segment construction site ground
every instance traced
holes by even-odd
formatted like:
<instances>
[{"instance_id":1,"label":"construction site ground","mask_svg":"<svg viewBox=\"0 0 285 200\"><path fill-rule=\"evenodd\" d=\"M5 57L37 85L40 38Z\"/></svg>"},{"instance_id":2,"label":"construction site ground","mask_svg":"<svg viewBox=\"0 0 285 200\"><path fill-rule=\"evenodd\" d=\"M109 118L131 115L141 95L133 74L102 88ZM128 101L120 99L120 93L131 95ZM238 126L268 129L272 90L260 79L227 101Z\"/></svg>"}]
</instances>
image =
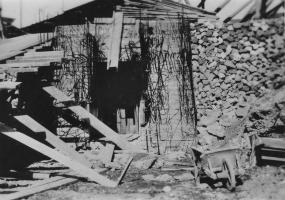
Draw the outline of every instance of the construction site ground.
<instances>
[{"instance_id":1,"label":"construction site ground","mask_svg":"<svg viewBox=\"0 0 285 200\"><path fill-rule=\"evenodd\" d=\"M245 175L241 176L236 188L233 192L228 191L220 182L212 182L206 179L202 179L200 184L197 185L191 177L190 172L181 170L167 171L158 169L140 170L132 168L128 171L121 184L115 188L109 188L97 185L96 183L87 181L82 179L75 183L51 190L36 194L25 198L29 200L61 200L70 199L75 200L92 199L101 200L138 199L158 199L156 200L173 199L185 200L194 199L216 199L220 200L233 199L257 199L255 200L270 199L278 200L284 199L285 193L285 168L281 166L282 167L263 166L265 167L256 167L246 171ZM107 171L108 176L114 179L119 176L121 170ZM22 180L22 181L13 182L19 186L27 184L27 181ZM145 177L156 177L157 181L149 180Z\"/></svg>"}]
</instances>

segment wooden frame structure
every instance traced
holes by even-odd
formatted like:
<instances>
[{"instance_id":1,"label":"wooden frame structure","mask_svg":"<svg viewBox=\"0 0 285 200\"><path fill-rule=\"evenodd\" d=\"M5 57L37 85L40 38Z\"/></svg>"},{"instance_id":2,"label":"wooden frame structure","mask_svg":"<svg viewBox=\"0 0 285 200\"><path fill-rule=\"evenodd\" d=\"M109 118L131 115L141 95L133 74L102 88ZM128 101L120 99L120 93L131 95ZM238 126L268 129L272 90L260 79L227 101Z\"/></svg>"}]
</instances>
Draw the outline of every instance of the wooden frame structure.
<instances>
[{"instance_id":1,"label":"wooden frame structure","mask_svg":"<svg viewBox=\"0 0 285 200\"><path fill-rule=\"evenodd\" d=\"M243 11L243 10L248 9L248 10L244 16L239 20L243 22L251 19L270 18L275 16L279 10L283 7L283 9L285 4L284 0L253 0L255 1L250 0L248 1L247 1L239 7L234 10L231 14L224 19L224 22L228 22L232 20L236 16ZM222 4L218 6L215 10L215 13L219 13L224 11L228 5L233 1L231 0L224 0ZM201 0L197 7L205 9L205 3L206 5L207 0ZM277 2L277 4L272 8L271 9L273 2Z\"/></svg>"}]
</instances>

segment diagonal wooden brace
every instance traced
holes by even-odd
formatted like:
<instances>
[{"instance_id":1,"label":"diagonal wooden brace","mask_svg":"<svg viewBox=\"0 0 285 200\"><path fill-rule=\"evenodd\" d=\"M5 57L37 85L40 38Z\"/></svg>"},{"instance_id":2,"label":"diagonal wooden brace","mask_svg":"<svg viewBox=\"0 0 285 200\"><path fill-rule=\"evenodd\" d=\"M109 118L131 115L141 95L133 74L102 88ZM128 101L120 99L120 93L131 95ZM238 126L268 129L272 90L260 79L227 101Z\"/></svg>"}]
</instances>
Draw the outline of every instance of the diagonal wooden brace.
<instances>
[{"instance_id":1,"label":"diagonal wooden brace","mask_svg":"<svg viewBox=\"0 0 285 200\"><path fill-rule=\"evenodd\" d=\"M104 186L109 187L115 187L119 184L118 183L107 178L102 175L101 175L90 168L79 162L74 160L71 158L51 148L24 134L20 132L2 132L2 134L15 140L51 158L59 162L73 170L82 176L87 178Z\"/></svg>"}]
</instances>

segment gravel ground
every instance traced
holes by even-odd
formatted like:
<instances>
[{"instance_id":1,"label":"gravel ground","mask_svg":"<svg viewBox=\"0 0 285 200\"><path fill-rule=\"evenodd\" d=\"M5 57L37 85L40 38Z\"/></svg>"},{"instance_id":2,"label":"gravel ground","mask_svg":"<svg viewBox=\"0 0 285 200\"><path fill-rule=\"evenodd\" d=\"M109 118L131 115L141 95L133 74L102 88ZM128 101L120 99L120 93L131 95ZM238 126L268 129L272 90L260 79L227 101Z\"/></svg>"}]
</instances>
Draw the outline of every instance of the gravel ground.
<instances>
[{"instance_id":1,"label":"gravel ground","mask_svg":"<svg viewBox=\"0 0 285 200\"><path fill-rule=\"evenodd\" d=\"M168 199L187 200L191 199L195 200L201 199L218 200L235 199L250 200L254 199L259 200L266 200L270 199L275 200L283 200L285 196L285 170L284 166L278 167L264 166L266 167L259 167L246 171L246 174L241 177L234 192L230 192L222 186L222 184L218 182L212 185L208 185L206 180L202 180L200 185L196 185L193 180L181 180L174 179L178 176L180 177L187 176L187 171L171 171L148 170L142 171L130 170L119 187L115 188L108 188L96 185L95 183L85 182L79 182L53 190L48 191L28 197L27 200L85 200L90 199L103 200L117 200L122 199L126 200L141 199L163 200ZM152 175L156 177L163 175L165 179L160 181L147 181L143 179L143 175ZM120 172L112 172L112 176L117 176Z\"/></svg>"}]
</instances>

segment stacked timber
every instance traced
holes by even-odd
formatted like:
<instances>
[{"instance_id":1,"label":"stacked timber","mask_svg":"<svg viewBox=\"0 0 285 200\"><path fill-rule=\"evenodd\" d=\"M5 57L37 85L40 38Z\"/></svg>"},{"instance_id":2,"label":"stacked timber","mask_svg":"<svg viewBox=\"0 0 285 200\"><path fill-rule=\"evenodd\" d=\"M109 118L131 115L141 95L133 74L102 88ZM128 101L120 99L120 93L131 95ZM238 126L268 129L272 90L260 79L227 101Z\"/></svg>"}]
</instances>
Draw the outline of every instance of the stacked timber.
<instances>
[{"instance_id":1,"label":"stacked timber","mask_svg":"<svg viewBox=\"0 0 285 200\"><path fill-rule=\"evenodd\" d=\"M193 25L192 30L192 47L193 59L192 64L194 73L195 93L198 110L198 128L201 135L205 135L202 142L208 144L219 138L223 138L225 133L225 127L229 126L240 118L246 117L250 106L256 99L270 89L274 89L284 83L285 68L284 63L285 59L284 42L285 40L283 36L284 28L284 22L280 19L271 19L269 20L261 20L242 23L231 23L227 24L219 23L201 22Z\"/></svg>"}]
</instances>

